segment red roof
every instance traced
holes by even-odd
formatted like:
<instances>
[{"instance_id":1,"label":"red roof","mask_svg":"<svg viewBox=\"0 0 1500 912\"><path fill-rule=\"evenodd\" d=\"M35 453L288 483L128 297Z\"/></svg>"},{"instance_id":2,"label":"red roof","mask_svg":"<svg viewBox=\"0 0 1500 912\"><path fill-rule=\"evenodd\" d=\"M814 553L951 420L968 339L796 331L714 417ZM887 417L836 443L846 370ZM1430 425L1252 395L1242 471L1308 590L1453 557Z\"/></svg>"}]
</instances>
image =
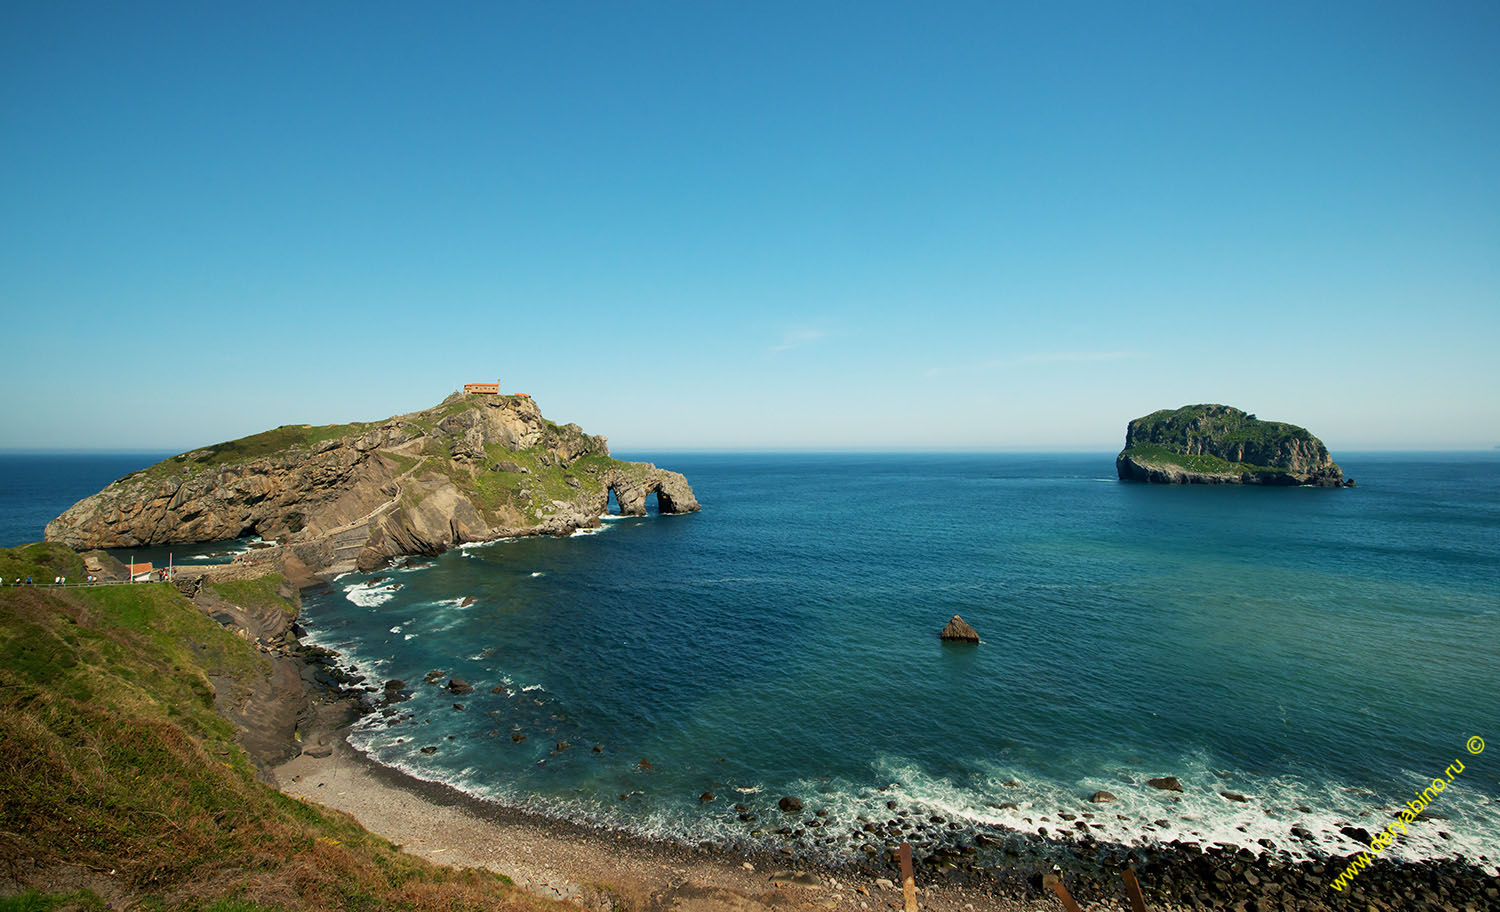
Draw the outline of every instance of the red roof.
<instances>
[{"instance_id":1,"label":"red roof","mask_svg":"<svg viewBox=\"0 0 1500 912\"><path fill-rule=\"evenodd\" d=\"M147 562L138 564L134 563L126 565L129 573L133 576L139 574L153 572L153 563Z\"/></svg>"}]
</instances>

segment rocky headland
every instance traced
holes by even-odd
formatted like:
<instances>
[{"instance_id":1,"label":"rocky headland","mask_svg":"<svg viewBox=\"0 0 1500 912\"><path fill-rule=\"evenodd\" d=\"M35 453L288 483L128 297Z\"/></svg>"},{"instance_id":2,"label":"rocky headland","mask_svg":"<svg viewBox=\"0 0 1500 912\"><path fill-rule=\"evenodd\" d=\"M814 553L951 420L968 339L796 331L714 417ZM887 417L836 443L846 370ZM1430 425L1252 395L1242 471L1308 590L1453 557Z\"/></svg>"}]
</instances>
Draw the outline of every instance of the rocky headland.
<instances>
[{"instance_id":1,"label":"rocky headland","mask_svg":"<svg viewBox=\"0 0 1500 912\"><path fill-rule=\"evenodd\" d=\"M1120 480L1176 484L1228 484L1353 486L1353 479L1346 480L1322 442L1302 427L1280 422L1266 421L1227 405L1202 404L1155 412L1129 422L1125 446L1115 462Z\"/></svg>"},{"instance_id":2,"label":"rocky headland","mask_svg":"<svg viewBox=\"0 0 1500 912\"><path fill-rule=\"evenodd\" d=\"M78 549L134 547L221 540L254 535L278 544L248 556L258 564L282 568L296 581L352 570L371 570L402 554L435 554L457 544L523 535L560 534L598 525L613 491L624 514L645 514L648 495L656 492L661 513L695 513L700 507L686 479L679 473L611 458L605 438L547 420L530 397L455 393L433 408L374 422L324 426L292 425L180 454L127 476L74 505L46 526L45 538Z\"/></svg>"}]
</instances>

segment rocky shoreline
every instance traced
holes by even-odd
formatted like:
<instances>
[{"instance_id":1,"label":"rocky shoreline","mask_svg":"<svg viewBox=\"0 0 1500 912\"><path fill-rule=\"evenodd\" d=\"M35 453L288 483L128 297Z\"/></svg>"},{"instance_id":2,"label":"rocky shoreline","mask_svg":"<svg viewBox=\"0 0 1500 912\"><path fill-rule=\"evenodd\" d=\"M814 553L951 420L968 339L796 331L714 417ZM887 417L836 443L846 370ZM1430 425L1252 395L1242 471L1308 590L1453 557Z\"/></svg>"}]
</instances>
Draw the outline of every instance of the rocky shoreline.
<instances>
[{"instance_id":1,"label":"rocky shoreline","mask_svg":"<svg viewBox=\"0 0 1500 912\"><path fill-rule=\"evenodd\" d=\"M911 843L925 907L961 910L983 902L987 908L1017 909L1055 902L1043 876L1056 872L1084 907L1113 908L1126 897L1120 875L1128 866L1137 873L1151 909L1319 910L1350 899L1368 909L1477 910L1500 907L1500 877L1466 860L1398 862L1379 859L1339 892L1331 886L1350 858L1332 857L1303 860L1219 844L1205 846L1179 841L1127 846L1089 836L1089 813L1061 815L1079 835L1038 835L995 826L977 827L889 802L883 819L835 821L791 796L781 802L779 819L762 822L767 835L781 838L777 848L764 841L746 845L682 844L545 817L477 798L443 784L420 780L366 758L346 742L347 726L362 714L377 713L399 718L400 705L415 686L445 687L459 695L470 685L441 675L424 682L370 682L330 651L304 646L306 660L316 667L309 677L321 687L323 728L305 752L317 760L332 756L356 763L384 787L405 791L437 806L456 806L490 825L546 832L557 845L606 846L668 872L688 862L706 867L699 875L745 881L749 864L757 874L735 888L766 887L772 874L785 886L800 872L806 884L844 884L850 909L868 908L871 901L900 904L894 848L901 842ZM811 849L817 842L807 836L847 830L865 842L864 850L843 863ZM306 779L310 767L283 767Z\"/></svg>"}]
</instances>

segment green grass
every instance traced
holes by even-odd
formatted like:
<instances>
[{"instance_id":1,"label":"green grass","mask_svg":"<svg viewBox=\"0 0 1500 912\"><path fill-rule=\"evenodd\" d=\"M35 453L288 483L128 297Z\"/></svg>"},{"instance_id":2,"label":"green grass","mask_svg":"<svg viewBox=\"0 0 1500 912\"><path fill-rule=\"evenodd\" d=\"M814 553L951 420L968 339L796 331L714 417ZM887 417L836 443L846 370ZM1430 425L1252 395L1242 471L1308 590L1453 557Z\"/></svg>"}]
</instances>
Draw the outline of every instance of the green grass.
<instances>
[{"instance_id":1,"label":"green grass","mask_svg":"<svg viewBox=\"0 0 1500 912\"><path fill-rule=\"evenodd\" d=\"M290 618L295 618L298 612L297 606L279 594L286 584L285 579L279 574L272 573L252 580L209 583L206 587L213 593L233 604L248 608L257 607L272 607L280 610Z\"/></svg>"},{"instance_id":2,"label":"green grass","mask_svg":"<svg viewBox=\"0 0 1500 912\"><path fill-rule=\"evenodd\" d=\"M238 464L296 449L310 449L326 441L355 436L378 424L356 421L355 423L319 426L287 425L235 440L214 444L171 457L144 469L123 477L120 481L161 479L173 476L188 476L230 465Z\"/></svg>"},{"instance_id":3,"label":"green grass","mask_svg":"<svg viewBox=\"0 0 1500 912\"><path fill-rule=\"evenodd\" d=\"M1184 455L1158 445L1139 445L1125 450L1122 455L1129 456L1142 463L1174 465L1196 473L1213 474L1238 474L1259 472L1286 473L1285 469L1228 461L1215 456L1202 454Z\"/></svg>"},{"instance_id":4,"label":"green grass","mask_svg":"<svg viewBox=\"0 0 1500 912\"><path fill-rule=\"evenodd\" d=\"M0 578L9 583L31 576L36 584L50 583L56 576L65 576L72 580L81 580L86 574L83 561L72 549L58 543L40 542L14 548L0 549Z\"/></svg>"},{"instance_id":5,"label":"green grass","mask_svg":"<svg viewBox=\"0 0 1500 912\"><path fill-rule=\"evenodd\" d=\"M68 893L45 893L32 889L10 897L0 897L0 912L53 912L57 910L77 910L81 912L108 909L107 905L97 894L87 890Z\"/></svg>"},{"instance_id":6,"label":"green grass","mask_svg":"<svg viewBox=\"0 0 1500 912\"><path fill-rule=\"evenodd\" d=\"M214 711L214 681L245 686L267 671L267 658L205 616L196 606L164 583L73 590L25 587L0 589L0 854L44 881L49 870L110 871L109 887L129 893L129 906L144 909L215 909L222 912L280 909L378 910L528 910L546 904L508 888L497 875L441 869L401 852L344 815L287 797L257 781L252 763L235 741L233 728ZM31 892L4 900L4 909L98 909L100 904L88 895ZM30 546L0 551L0 558L40 571L61 557L50 549ZM220 594L272 598L280 581L269 579L219 590Z\"/></svg>"}]
</instances>

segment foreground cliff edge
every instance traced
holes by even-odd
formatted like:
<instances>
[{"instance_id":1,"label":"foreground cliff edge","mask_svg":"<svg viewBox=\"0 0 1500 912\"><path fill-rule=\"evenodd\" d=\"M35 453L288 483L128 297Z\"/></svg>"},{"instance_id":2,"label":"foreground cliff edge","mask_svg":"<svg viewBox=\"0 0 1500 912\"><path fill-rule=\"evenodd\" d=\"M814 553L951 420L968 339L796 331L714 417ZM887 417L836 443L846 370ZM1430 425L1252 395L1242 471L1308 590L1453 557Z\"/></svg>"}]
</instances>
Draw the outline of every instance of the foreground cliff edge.
<instances>
[{"instance_id":1,"label":"foreground cliff edge","mask_svg":"<svg viewBox=\"0 0 1500 912\"><path fill-rule=\"evenodd\" d=\"M656 492L661 513L692 513L700 507L682 474L610 457L605 437L589 435L575 424L558 425L546 419L529 396L452 394L436 407L375 422L323 426L291 425L174 456L121 479L73 506L47 525L44 538L78 549L131 547L212 541L256 535L278 546L256 557L288 566L295 577L373 569L402 554L436 554L453 545L520 535L562 534L597 525L613 491L624 514L644 515L648 495Z\"/></svg>"},{"instance_id":2,"label":"foreground cliff edge","mask_svg":"<svg viewBox=\"0 0 1500 912\"><path fill-rule=\"evenodd\" d=\"M1122 480L1176 484L1180 483L1340 486L1353 486L1353 479L1345 481L1340 467L1334 463L1324 443L1300 426L1263 420L1233 407L1215 404L1202 404L1155 412L1129 422L1124 450L1116 457L1117 475Z\"/></svg>"}]
</instances>

